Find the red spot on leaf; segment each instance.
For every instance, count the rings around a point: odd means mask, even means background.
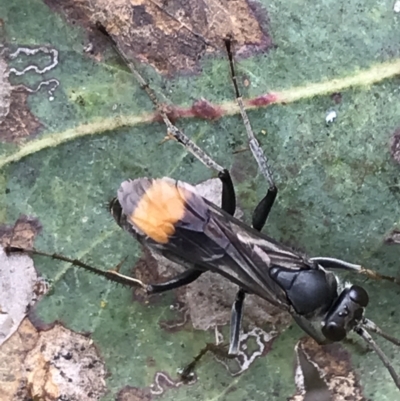
[[[175,124],[178,119],[184,117],[185,113],[182,111],[185,109],[181,109],[173,106],[168,106],[162,105],[162,110],[166,115],[173,125],[174,124]],[[154,116],[153,121],[161,123],[163,123],[163,119],[161,115],[160,111],[156,111],[155,115]]]
[[[340,92],[336,92],[331,95],[331,99],[333,100],[335,104],[340,104],[342,100],[342,94]]]
[[[172,124],[175,124],[178,119],[185,118],[192,118],[194,117],[207,120],[214,120],[222,117],[224,114],[223,110],[218,106],[216,106],[204,99],[196,101],[190,108],[184,108],[172,106],[163,106],[163,110]],[[160,112],[156,112],[154,116],[153,121],[158,122],[163,122]]]
[[[267,94],[259,96],[254,99],[248,101],[249,104],[255,106],[268,106],[269,104],[276,103],[279,101],[279,96],[275,93],[267,93]]]
[[[217,107],[208,101],[204,99],[201,99],[194,103],[192,107],[192,111],[194,116],[200,118],[210,120],[214,120],[222,117],[223,116],[223,112],[220,107]]]

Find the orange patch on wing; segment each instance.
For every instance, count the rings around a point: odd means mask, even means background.
[[[174,234],[175,230],[175,224],[182,219],[185,213],[185,201],[190,195],[189,191],[177,187],[173,184],[162,180],[156,180],[143,196],[135,209],[129,218],[138,228],[155,241],[161,243],[167,243],[170,236]]]

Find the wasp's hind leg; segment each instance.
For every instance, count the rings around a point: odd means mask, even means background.
[[[269,213],[272,208],[278,192],[276,187],[272,188],[269,188],[266,195],[259,203],[256,207],[252,215],[252,227],[258,231],[261,231],[265,224],[268,217]]]
[[[246,294],[244,290],[240,288],[237,293],[235,301],[232,307],[230,326],[230,343],[228,355],[236,355],[238,350],[239,343],[239,339],[245,294]],[[218,176],[222,183],[222,195],[221,208],[227,213],[233,216],[236,209],[236,196],[232,180],[229,171],[226,169],[220,172]],[[202,353],[200,353],[198,358],[194,360],[194,363],[201,359]]]
[[[230,338],[228,356],[233,356],[237,354],[239,345],[239,340],[245,295],[246,294],[244,290],[240,288],[236,295],[236,299],[232,307],[230,325]],[[219,173],[219,177],[223,184],[221,208],[227,213],[233,216],[236,208],[236,198],[233,183],[230,174],[228,170],[224,170],[223,172]],[[196,364],[203,354],[201,352],[198,358],[192,362]]]
[[[220,173],[224,172],[224,168],[217,163],[205,152],[188,137],[177,127],[172,123],[166,111],[166,108],[161,105],[153,89],[149,85],[148,83],[140,73],[133,61],[131,61],[119,47],[111,35],[106,31],[104,27],[99,26],[101,32],[107,36],[116,51],[127,66],[131,71],[141,88],[145,91],[167,128],[168,136],[174,139],[182,145],[187,151],[191,153],[206,166]]]
[[[245,127],[249,143],[250,149],[258,165],[259,169],[266,179],[269,185],[267,193],[263,199],[259,203],[255,209],[252,216],[252,225],[255,230],[261,231],[265,224],[268,216],[276,198],[278,190],[273,179],[271,170],[269,166],[267,158],[259,144],[254,134],[248,117],[244,105],[237,82],[237,77],[235,71],[233,57],[231,47],[231,38],[227,37],[224,41],[228,56],[232,81],[234,87],[236,98]],[[237,354],[239,345],[239,336],[240,332],[244,301],[246,293],[242,288],[237,293],[235,301],[232,307],[231,320],[231,326],[229,356]]]
[[[240,111],[245,127],[249,142],[250,149],[258,165],[259,169],[266,179],[269,185],[269,187],[266,195],[260,202],[253,213],[252,220],[252,227],[258,231],[261,231],[265,223],[276,198],[278,190],[273,179],[272,173],[266,156],[259,144],[254,134],[248,117],[244,105],[237,82],[237,77],[235,72],[232,51],[231,49],[232,41],[229,37],[224,40],[228,56],[232,80],[235,92],[236,98]]]
[[[236,208],[236,197],[234,188],[231,176],[228,170],[224,169],[223,171],[218,174],[218,177],[222,183],[222,192],[221,209],[232,216],[234,215]]]

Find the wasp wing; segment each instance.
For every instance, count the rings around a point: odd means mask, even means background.
[[[308,269],[312,268],[306,259],[280,244],[239,221],[199,195],[193,187],[186,183],[164,178],[158,180],[142,178],[131,181],[126,181],[122,184],[118,193],[118,197],[126,224],[119,221],[120,225],[127,229],[143,244],[157,251],[166,257],[185,266],[191,265],[203,270],[210,270],[226,277],[248,292],[253,293],[282,308],[288,309],[289,305],[285,292],[270,276],[269,270],[273,265],[293,269]]]

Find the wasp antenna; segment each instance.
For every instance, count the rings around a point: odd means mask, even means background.
[[[364,318],[362,326],[367,329],[368,329],[373,332],[389,341],[394,344],[398,346],[400,346],[400,340],[386,333],[381,329],[372,321],[368,319]]]
[[[187,151],[191,153],[207,167],[213,169],[219,173],[223,173],[224,168],[217,163],[188,137],[173,124],[160,104],[155,93],[140,73],[133,62],[128,59],[128,58],[118,46],[114,39],[108,33],[102,25],[100,31],[108,37],[116,52],[128,67],[141,87],[146,93],[163,120],[163,121],[167,127],[168,134],[174,138],[178,142],[185,147]]]
[[[63,261],[88,271],[99,276],[104,277],[109,280],[129,287],[139,287],[147,290],[147,285],[141,281],[137,279],[127,276],[123,275],[118,272],[118,267],[124,262],[126,258],[121,262],[117,265],[116,269],[112,270],[102,270],[75,259],[70,258],[60,254],[53,253],[53,254],[41,251],[34,249],[27,249],[16,247],[8,247],[7,252],[10,253],[15,253],[20,252],[42,256],[45,256],[57,260]]]
[[[272,172],[269,166],[268,160],[265,154],[259,144],[253,132],[249,119],[245,110],[244,104],[238,86],[237,82],[237,78],[234,67],[233,55],[231,50],[232,40],[229,36],[224,39],[224,41],[228,56],[232,80],[235,92],[236,98],[245,127],[249,141],[249,146],[261,172],[263,174],[267,181],[271,190],[276,188],[273,178]]]
[[[389,372],[397,387],[400,389],[400,377],[395,371],[393,366],[387,357],[378,345],[373,339],[370,335],[365,329],[364,327],[359,327],[354,331],[363,338],[366,343],[373,349]]]

